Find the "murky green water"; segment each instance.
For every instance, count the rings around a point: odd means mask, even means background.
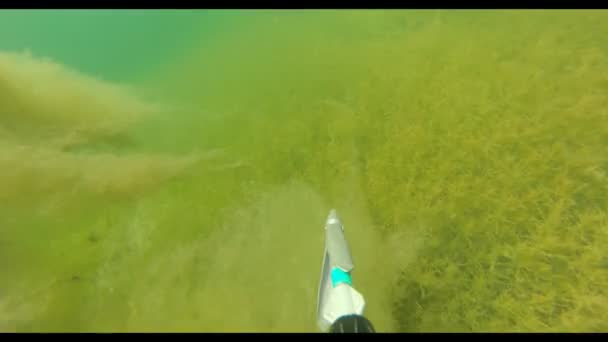
[[[338,11],[0,11],[0,331],[316,331],[316,292],[323,247],[323,223],[329,209],[337,208],[345,224],[355,260],[354,284],[367,300],[366,314],[380,331],[608,331],[607,202],[608,85],[608,11]]]

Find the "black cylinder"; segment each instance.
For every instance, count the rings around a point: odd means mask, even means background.
[[[359,315],[348,315],[341,317],[333,323],[330,329],[330,333],[374,333],[375,331],[370,321],[364,317]]]

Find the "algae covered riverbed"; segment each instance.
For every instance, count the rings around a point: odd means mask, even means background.
[[[608,12],[604,11],[333,11],[0,11],[0,331],[203,331],[315,332],[316,294],[323,250],[323,223],[330,208],[338,209],[355,258],[354,284],[367,300],[366,315],[380,331],[608,331],[608,221],[608,91]]]

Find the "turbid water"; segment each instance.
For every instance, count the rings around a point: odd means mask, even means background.
[[[367,300],[366,315],[380,331],[608,331],[607,197],[608,89],[608,11],[336,11],[0,11],[0,331],[316,331],[316,293],[323,249],[323,223],[330,208],[339,210],[355,259],[354,284]]]

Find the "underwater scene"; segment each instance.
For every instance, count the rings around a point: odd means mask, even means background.
[[[378,332],[608,332],[608,10],[0,10],[0,332],[317,332],[318,293],[325,243],[324,225],[331,209],[338,211],[354,263],[352,286],[365,298],[365,316]]]

